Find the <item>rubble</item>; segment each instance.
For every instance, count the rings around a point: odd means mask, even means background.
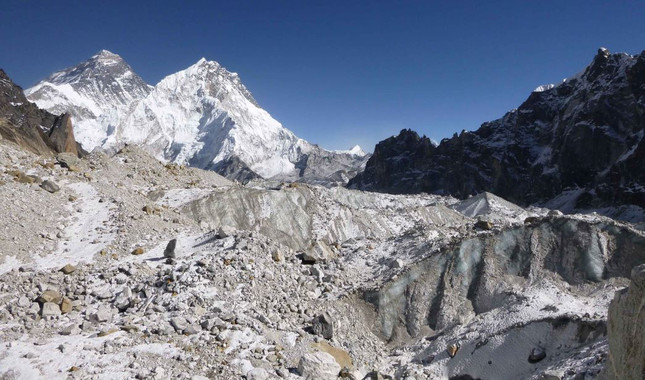
[[[57,165],[49,168],[35,163],[35,157],[0,143],[0,180],[13,178],[7,171],[16,170],[60,183],[60,190],[54,194],[10,180],[0,188],[0,197],[16,201],[0,203],[0,253],[0,343],[0,376],[79,377],[261,379],[340,378],[439,378],[464,375],[491,379],[493,373],[507,373],[514,378],[537,378],[545,373],[597,374],[607,360],[607,336],[606,309],[616,290],[626,285],[632,268],[643,261],[643,232],[601,216],[546,216],[547,210],[495,209],[485,217],[496,222],[491,230],[473,229],[476,219],[453,209],[456,199],[429,195],[397,196],[314,186],[242,187],[209,172],[180,167],[169,169],[133,146],[111,156],[96,151],[87,158],[66,163],[93,172],[93,181]],[[533,364],[527,358],[537,346],[547,354]],[[159,211],[150,215],[142,211],[142,204]]]

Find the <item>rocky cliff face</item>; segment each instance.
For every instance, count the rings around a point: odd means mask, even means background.
[[[43,154],[66,152],[72,153],[78,156],[84,152],[75,139],[71,121],[68,114],[57,116],[39,108],[34,104],[28,101],[20,87],[13,83],[4,71],[0,69],[0,136],[34,153]]]
[[[364,172],[352,179],[349,186],[353,188],[394,193],[415,193],[424,192],[452,195],[463,198],[486,190],[523,205],[539,202],[563,209],[579,209],[617,205],[635,205],[645,208],[645,139],[645,55],[610,54],[606,49],[600,49],[590,65],[579,74],[556,86],[541,86],[517,109],[494,121],[485,123],[476,131],[457,134],[435,146],[428,139],[408,130],[379,143]]]
[[[631,275],[631,283],[629,287],[618,292],[609,307],[608,320],[609,358],[602,377],[609,379],[645,379],[645,330],[641,327],[645,326],[645,263],[633,268]]]

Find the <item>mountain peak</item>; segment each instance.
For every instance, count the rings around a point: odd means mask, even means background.
[[[104,58],[121,57],[117,54],[116,54],[104,49],[103,49],[93,56],[94,57]]]
[[[152,88],[140,77],[133,70],[122,57],[107,50],[101,50],[90,58],[76,65],[54,73],[47,78],[26,91],[27,97],[31,101],[55,114],[70,113],[74,121],[74,126],[78,140],[84,148],[90,150],[103,143],[109,132],[108,127],[118,125],[121,110],[127,109],[132,102],[143,98],[149,94]]]
[[[120,65],[129,67],[123,58],[117,54],[111,52],[107,50],[101,50],[96,54],[91,57],[87,62],[91,62],[99,66],[115,66]]]

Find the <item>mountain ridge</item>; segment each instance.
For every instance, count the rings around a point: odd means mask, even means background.
[[[588,68],[557,85],[542,87],[530,94],[525,102],[499,119],[485,123],[475,131],[456,134],[434,147],[429,140],[407,130],[378,144],[364,171],[351,180],[348,186],[352,188],[394,193],[411,193],[426,192],[463,198],[485,191],[489,191],[521,205],[538,204],[550,206],[549,202],[560,197],[562,211],[629,205],[645,208],[645,177],[639,167],[645,167],[645,117],[645,52],[634,56],[622,53],[613,54],[601,47]]]
[[[78,130],[81,141],[88,143],[90,150],[95,148],[116,149],[124,143],[142,144],[152,154],[159,159],[197,167],[213,169],[234,179],[245,180],[258,176],[266,179],[300,181],[324,184],[345,184],[362,166],[368,157],[360,149],[346,152],[328,151],[297,137],[262,109],[236,73],[230,72],[217,62],[202,58],[187,68],[165,77],[154,87],[145,83],[120,56],[104,50],[78,65],[58,72],[28,90],[30,99],[46,108],[58,111],[68,111],[76,118],[81,120]],[[102,88],[116,89],[114,94],[105,98],[98,92]],[[78,83],[74,95],[69,95],[65,84]],[[123,89],[124,96],[118,96],[118,89]],[[100,107],[92,107],[92,103],[101,103]],[[89,79],[81,83],[77,78]]]

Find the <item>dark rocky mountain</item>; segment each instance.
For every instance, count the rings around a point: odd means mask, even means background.
[[[579,74],[555,86],[542,86],[535,90],[521,106],[497,120],[485,123],[476,131],[457,134],[435,146],[429,139],[409,130],[402,130],[398,136],[389,138],[378,144],[364,171],[351,180],[347,187],[389,193],[430,193],[451,195],[461,198],[487,190],[521,205],[538,203],[555,208],[585,209],[622,205],[635,205],[645,207],[645,100],[645,52],[638,55],[612,54],[602,47],[589,66]]]
[[[47,154],[67,152],[80,156],[84,153],[80,145],[76,142],[69,114],[55,115],[39,108],[27,100],[22,89],[13,82],[1,68],[0,71],[0,136],[4,139],[11,141],[28,150],[40,154]]]

